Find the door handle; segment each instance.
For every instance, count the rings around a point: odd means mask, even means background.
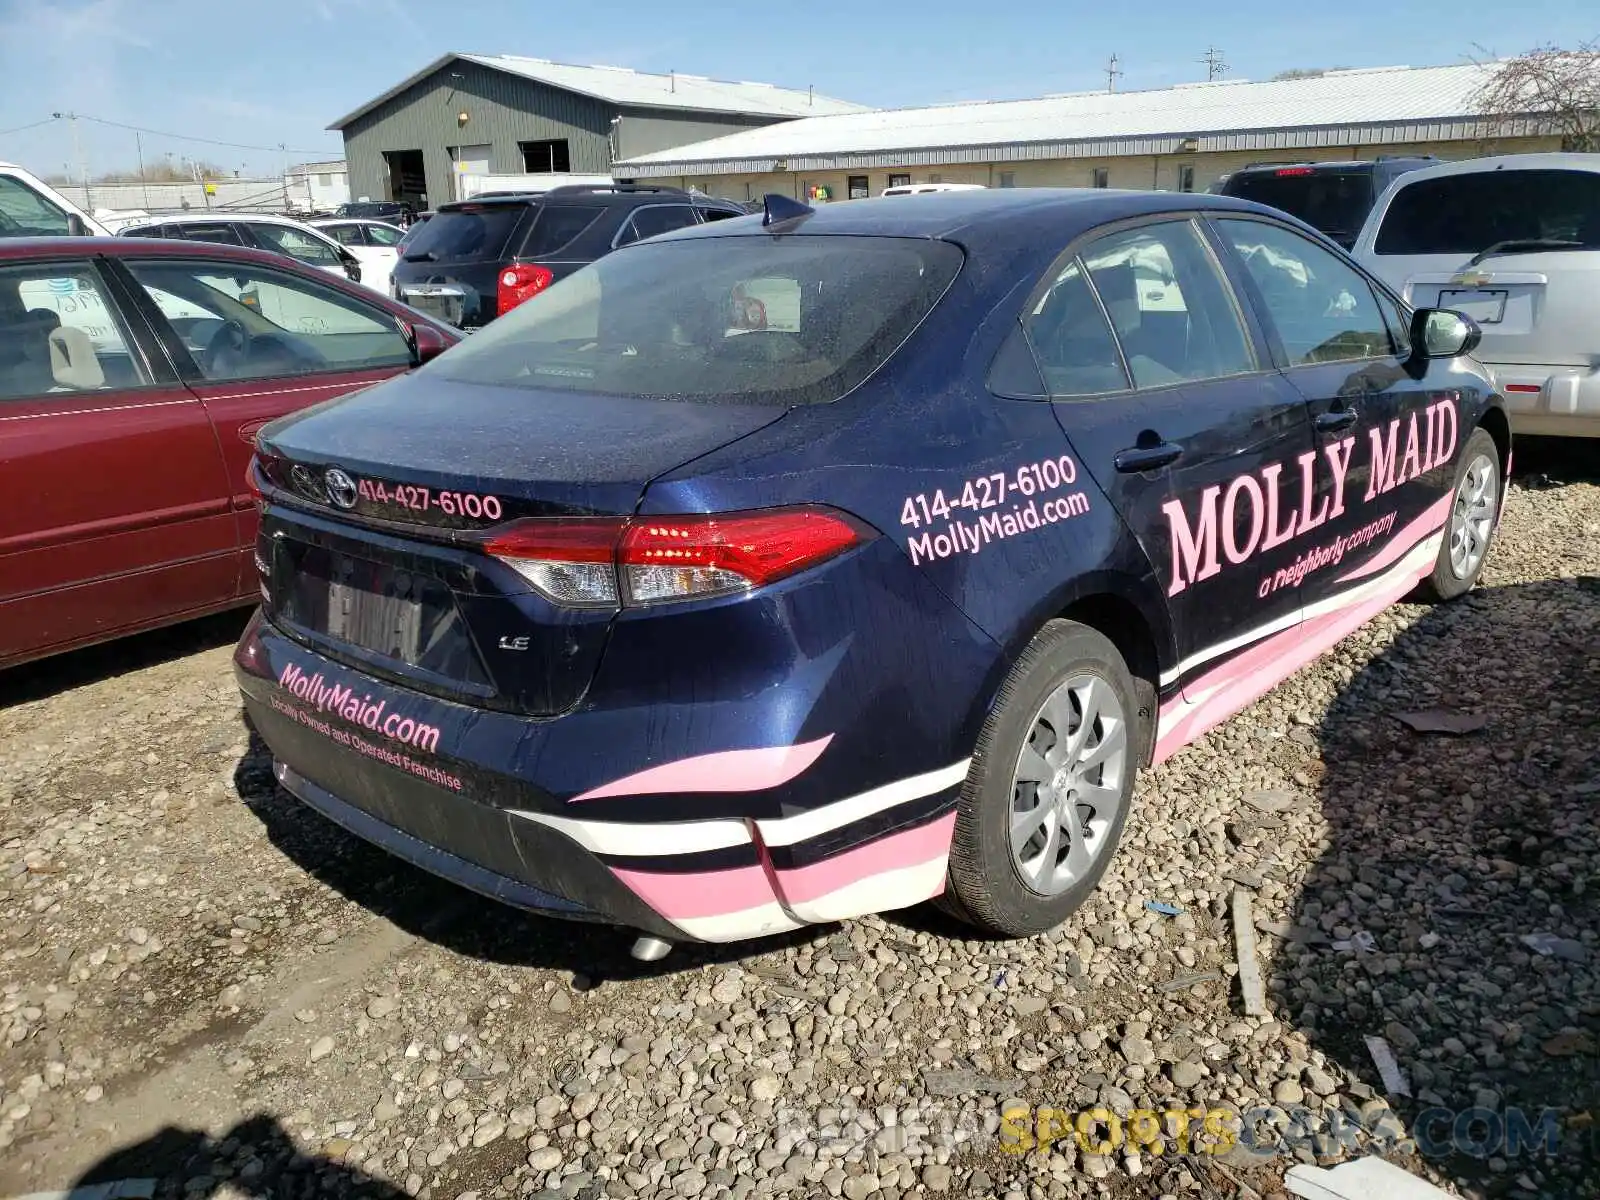
[[[1359,418],[1359,411],[1353,407],[1327,411],[1317,415],[1314,420],[1314,427],[1318,433],[1337,433],[1348,429],[1356,423]]]
[[[1150,445],[1142,445],[1119,452],[1114,459],[1114,468],[1122,473],[1140,473],[1160,469],[1176,461],[1182,455],[1182,446],[1168,442],[1160,442]]]

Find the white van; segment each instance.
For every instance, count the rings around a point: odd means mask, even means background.
[[[976,190],[986,190],[986,186],[981,184],[945,183],[917,183],[887,187],[880,196],[895,196],[941,192]]]
[[[106,236],[110,233],[103,225],[37,177],[18,165],[0,161],[0,237],[57,236]]]

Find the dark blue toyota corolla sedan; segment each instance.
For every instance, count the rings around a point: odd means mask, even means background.
[[[604,258],[417,372],[270,425],[259,438],[261,608],[235,656],[247,707],[287,790],[334,821],[418,865],[516,907],[637,929],[641,957],[679,940],[730,941],[938,899],[991,932],[1023,936],[1057,925],[1096,886],[1122,833],[1137,768],[1165,759],[1418,585],[1440,600],[1467,592],[1479,576],[1498,520],[1511,443],[1501,399],[1470,357],[1477,327],[1447,311],[1411,312],[1316,232],[1272,210],[1217,196],[1008,189],[806,207],[774,196],[763,213],[650,240]]]

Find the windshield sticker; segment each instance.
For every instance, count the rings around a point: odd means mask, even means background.
[[[1354,435],[1301,455],[1294,461],[1301,480],[1301,505],[1296,509],[1281,502],[1282,479],[1287,463],[1278,462],[1203,490],[1197,502],[1172,499],[1163,505],[1171,541],[1171,575],[1168,597],[1218,574],[1226,566],[1237,566],[1340,517],[1353,497],[1345,489],[1360,438]],[[1451,460],[1458,444],[1457,396],[1367,430],[1368,485],[1359,502],[1367,503]],[[1319,475],[1330,485],[1317,500]]]
[[[1090,511],[1088,495],[1080,489],[1063,496],[1047,495],[1070,487],[1077,481],[1077,467],[1071,456],[1066,455],[963,481],[949,489],[905,497],[900,524],[924,531],[907,539],[913,566],[963,553],[975,555],[992,542],[1078,517]],[[962,509],[978,513],[976,520],[962,520]]]

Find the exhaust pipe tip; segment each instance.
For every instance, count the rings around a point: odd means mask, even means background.
[[[663,959],[672,949],[671,943],[652,936],[641,936],[634,943],[630,952],[633,959],[643,962],[654,962]]]

